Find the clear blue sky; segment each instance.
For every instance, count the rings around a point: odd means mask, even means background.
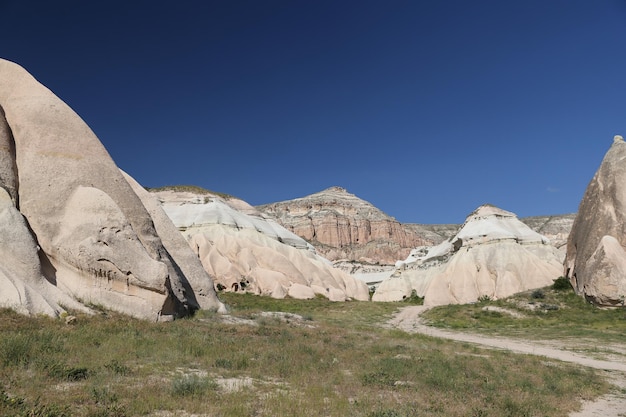
[[[532,0],[342,1],[338,0],[170,1],[56,1],[0,0],[0,56],[22,65],[73,108],[91,126],[119,166],[146,186],[193,184],[234,195],[256,205],[304,196],[339,184],[403,222],[459,223],[480,204],[491,203],[522,216],[576,212],[583,192],[616,134],[626,134],[626,0]]]

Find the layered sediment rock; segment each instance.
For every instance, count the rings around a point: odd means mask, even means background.
[[[323,191],[302,198],[258,206],[259,210],[273,218],[284,227],[312,244],[318,252],[331,261],[344,260],[371,263],[392,264],[398,259],[405,258],[413,247],[433,243],[433,242],[420,236],[415,230],[404,226],[369,203],[359,198],[340,187],[332,187]]]
[[[358,300],[369,300],[369,294],[367,286],[344,272],[332,267],[329,261],[319,256],[311,245],[295,234],[287,230],[243,201],[235,198],[225,198],[202,190],[186,191],[174,187],[152,191],[162,204],[163,209],[186,238],[206,270],[214,277],[218,289],[223,291],[246,292],[278,298],[290,297],[307,299],[320,295],[333,301]]]
[[[180,316],[202,307],[218,309],[222,306],[215,294],[211,279],[206,273],[196,281],[201,300],[197,297],[174,257],[165,247],[154,226],[164,219],[153,219],[95,135],[76,113],[23,69],[12,62],[0,60],[0,192],[4,244],[0,244],[2,254],[0,303],[26,313],[58,314],[62,309],[60,305],[77,308],[80,302],[97,304],[142,318],[155,319],[164,316]],[[181,250],[187,250],[185,245],[171,243]],[[9,242],[19,242],[15,247]]]
[[[562,255],[545,237],[535,232],[519,220],[514,214],[490,205],[480,207],[468,217],[455,236],[434,247],[421,247],[414,249],[405,261],[398,262],[396,271],[378,287],[373,297],[373,301],[397,301],[410,296],[413,292],[424,299],[425,306],[475,302],[483,295],[494,299],[506,297],[518,292],[550,285],[560,274]]]
[[[626,167],[626,144],[621,136],[615,136],[614,141],[604,158],[599,168],[590,182],[584,194],[568,240],[566,258],[564,264],[564,273],[569,279],[577,293],[598,305],[605,306],[624,306],[626,295]]]

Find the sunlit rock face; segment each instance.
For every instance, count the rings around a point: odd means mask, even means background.
[[[621,136],[615,136],[614,141],[589,184],[584,194],[568,240],[566,258],[564,264],[564,273],[569,279],[577,293],[585,297],[590,301],[601,306],[624,306],[626,294],[626,213],[626,144]]]
[[[82,303],[92,303],[135,316],[148,319],[182,316],[202,307],[218,309],[222,306],[215,294],[210,277],[206,273],[198,289],[203,295],[199,301],[185,276],[155,230],[155,222],[95,135],[76,113],[50,91],[19,66],[6,60],[0,60],[0,194],[3,228],[20,245],[3,248],[3,262],[0,280],[0,303],[26,313],[43,313],[55,315],[62,311],[60,305],[76,308]]]
[[[480,297],[485,296],[495,299],[506,297],[518,292],[550,285],[559,276],[563,257],[561,252],[549,243],[548,239],[532,230],[518,219],[514,214],[490,205],[483,205],[472,213],[454,236],[434,247],[419,247],[413,250],[407,259],[396,264],[396,271],[378,287],[373,297],[373,301],[396,301],[410,296],[413,292],[424,299],[424,305],[464,304],[477,301]]]
[[[332,187],[323,191],[301,198],[259,206],[256,208],[270,216],[287,229],[311,243],[317,251],[331,261],[342,260],[392,265],[396,260],[406,257],[413,247],[433,243],[418,234],[413,228],[404,226],[369,203],[359,198],[340,187]]]
[[[566,246],[569,234],[571,231],[576,215],[574,212],[569,214],[565,214],[545,216],[536,216],[521,218],[520,220],[530,227],[530,228],[544,236],[547,237],[552,245],[564,251]]]
[[[164,210],[186,238],[208,273],[214,277],[217,288],[222,291],[247,292],[279,298],[287,297],[305,299],[320,295],[334,301],[357,300],[369,300],[368,286],[332,266],[329,261],[318,255],[313,247],[301,238],[283,227],[243,201],[229,196],[219,196],[204,190],[185,191],[180,187],[170,187],[162,190],[151,190],[161,203]]]

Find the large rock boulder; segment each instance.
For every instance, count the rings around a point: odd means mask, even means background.
[[[342,260],[392,265],[395,260],[405,258],[413,247],[434,243],[419,235],[414,228],[406,227],[371,204],[339,187],[332,187],[318,193],[291,200],[258,206],[260,211],[272,217],[281,225],[312,244],[318,252],[331,261]]]
[[[155,221],[95,135],[76,113],[17,64],[0,59],[0,183],[3,214],[1,228],[13,231],[21,248],[3,247],[3,262],[4,278],[0,302],[26,312],[56,314],[60,311],[59,303],[69,306],[77,304],[67,302],[68,296],[85,303],[97,304],[142,318],[156,319],[162,316],[181,316],[202,307],[218,309],[222,306],[215,294],[210,277],[205,274],[200,285],[203,296],[201,304],[171,253],[167,250],[155,228]],[[15,297],[5,297],[9,292],[31,294],[15,305]],[[27,262],[27,271],[19,271],[18,260]],[[33,301],[38,288],[42,288],[37,302]],[[187,248],[179,243],[173,246]]]
[[[223,291],[247,292],[279,298],[289,297],[305,299],[320,295],[334,301],[352,300],[369,300],[369,291],[365,284],[331,265],[329,261],[318,255],[311,245],[243,201],[232,197],[220,196],[205,190],[196,190],[189,191],[189,187],[171,187],[152,191],[161,202],[163,209],[186,238],[208,273],[214,276],[217,287]]]
[[[576,292],[597,305],[606,306],[623,306],[626,295],[626,224],[626,144],[621,136],[615,136],[614,141],[584,193],[581,203],[568,240],[566,258],[564,264],[564,273],[570,280]]]
[[[373,297],[373,301],[397,301],[410,296],[413,292],[424,299],[424,304],[428,306],[476,302],[482,295],[495,299],[506,297],[518,292],[550,285],[559,276],[563,257],[562,253],[549,243],[548,239],[530,229],[512,213],[490,205],[483,205],[472,213],[453,237],[434,247],[421,247],[414,249],[405,261],[398,262],[396,271],[378,287]]]

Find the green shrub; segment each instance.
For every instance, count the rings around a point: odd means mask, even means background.
[[[555,290],[560,291],[573,289],[572,288],[571,284],[568,278],[561,276],[554,280],[552,287]]]
[[[412,292],[410,296],[403,299],[403,302],[411,304],[419,305],[423,305],[424,301],[424,297],[422,297],[418,296],[416,290],[412,290]]]

